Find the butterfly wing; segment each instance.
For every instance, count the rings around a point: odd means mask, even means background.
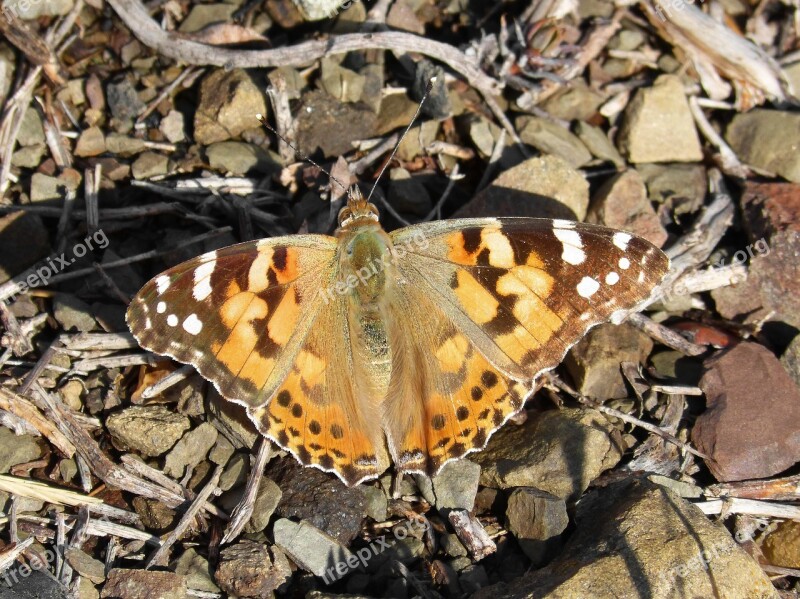
[[[337,279],[337,239],[318,235],[299,235],[244,243],[211,252],[167,270],[147,283],[132,301],[127,314],[128,326],[143,348],[194,366],[225,398],[245,406],[260,432],[294,455],[301,463],[334,472],[349,484],[380,473],[388,466],[379,420],[367,398],[358,396],[354,383],[358,366],[347,338],[347,308],[344,295],[322,293]]]
[[[619,321],[647,298],[669,269],[669,259],[649,242],[629,234],[598,226],[555,220],[519,218],[446,220],[403,228],[390,235],[400,258],[395,262],[402,280],[391,303],[390,338],[395,361],[383,419],[392,455],[399,469],[435,473],[448,461],[483,448],[490,435],[524,404],[538,375],[560,364],[567,351],[594,325],[608,320]]]

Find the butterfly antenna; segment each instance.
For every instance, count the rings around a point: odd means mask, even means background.
[[[420,113],[424,103],[430,94],[437,79],[434,75],[429,81],[422,98],[420,101],[415,113],[402,135],[395,146],[389,158],[383,165],[367,198],[367,202],[369,202],[382,176],[396,154],[400,145],[416,121]]]
[[[328,176],[333,181],[339,185],[344,190],[345,194],[349,194],[349,188],[336,178],[331,173],[302,152],[269,124],[264,116],[260,113],[255,116],[263,126],[270,131],[291,148],[300,159],[309,163],[315,166]]]

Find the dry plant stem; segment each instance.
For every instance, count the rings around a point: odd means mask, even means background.
[[[677,446],[686,452],[705,459],[710,459],[705,454],[693,448],[688,444],[675,437],[661,428],[637,418],[598,403],[582,395],[565,383],[556,375],[548,372],[547,376],[554,387],[566,393],[585,405],[597,410],[604,414],[608,415],[639,427],[652,433]]]
[[[182,211],[183,207],[177,203],[156,203],[143,206],[114,209],[105,209],[102,216],[107,220],[112,220],[130,218],[139,218]],[[25,212],[37,214],[44,216],[60,217],[63,211],[61,208],[47,206],[25,205],[13,205],[0,208],[0,213]],[[94,201],[94,205],[88,205],[86,210],[75,210],[71,215],[76,219],[87,219],[87,228],[91,231],[91,226],[97,227],[99,223],[96,201],[96,196],[90,190],[86,190],[90,193],[84,195],[87,201]],[[94,200],[90,200],[92,195],[95,196]],[[91,180],[87,178],[87,183]]]
[[[289,98],[286,85],[286,80],[283,74],[277,74],[273,80],[273,85],[269,86],[267,90],[271,103],[273,111],[275,123],[275,128],[278,133],[278,137],[279,153],[285,164],[289,164],[295,160],[296,154],[295,150],[291,147],[290,143],[294,143],[295,137],[295,133],[293,124],[294,120],[291,113]]]
[[[141,394],[141,399],[150,399],[162,393],[172,386],[184,380],[194,372],[194,367],[190,365],[184,365],[160,380],[156,383],[145,388]]]
[[[692,3],[683,1],[679,7],[671,7],[663,0],[638,3],[656,30],[669,42],[681,48],[692,58],[697,57],[708,60],[726,76],[733,80],[739,80],[757,87],[768,95],[778,100],[786,100],[780,81],[780,70],[775,61],[757,46],[739,35],[732,29],[708,15]]]
[[[163,502],[170,507],[176,507],[184,502],[183,497],[177,496],[169,492],[165,489],[135,476],[116,465],[105,455],[92,437],[79,425],[77,420],[66,410],[59,399],[43,389],[38,383],[34,383],[31,390],[40,400],[47,416],[52,420],[63,434],[76,448],[77,453],[87,461],[94,475],[107,484],[127,491]]]
[[[494,99],[502,88],[501,84],[483,72],[470,58],[453,46],[408,33],[393,31],[385,31],[370,33],[356,33],[336,36],[326,40],[313,40],[288,47],[263,50],[233,50],[178,38],[162,30],[150,16],[139,0],[109,0],[110,5],[132,32],[146,45],[163,55],[186,64],[216,66],[230,68],[257,68],[307,65],[327,55],[374,49],[388,50],[397,53],[413,53],[422,54],[446,64],[480,92],[497,119],[519,144],[519,139],[512,125]]]
[[[31,536],[10,548],[5,548],[0,554],[0,573],[1,573],[8,569],[25,550],[36,540],[34,536]]]
[[[0,388],[0,407],[23,420],[51,442],[64,456],[70,458],[74,455],[76,448],[29,400],[4,388]]]
[[[699,104],[697,96],[690,96],[688,99],[691,112],[697,126],[709,143],[718,148],[720,157],[719,164],[720,168],[728,175],[738,178],[745,178],[749,175],[749,171],[738,158],[734,151],[724,140],[708,120]]]
[[[123,455],[121,458],[123,465],[130,471],[137,475],[150,480],[168,490],[178,496],[191,500],[195,498],[195,494],[161,472],[151,467],[130,455]],[[204,505],[204,509],[213,515],[227,521],[229,517],[224,511],[213,504],[208,502]]]
[[[131,540],[143,541],[156,546],[161,545],[161,538],[137,529],[105,520],[90,520],[86,529],[88,534],[95,536],[113,536]],[[51,530],[46,532],[48,538],[55,538],[58,546],[63,547],[66,541],[66,532],[72,528],[72,524],[68,524],[65,520],[75,518],[65,513],[58,513],[54,519],[44,518],[37,516],[23,514],[19,516],[20,523],[30,522],[42,527],[50,527],[54,525],[58,528],[54,534]],[[7,518],[0,517],[0,524],[7,522]],[[57,552],[57,561],[61,552]],[[54,569],[58,573],[58,566]]]
[[[29,338],[24,332],[18,321],[0,297],[0,320],[6,332],[6,335],[10,342],[9,346],[15,356],[24,356],[32,351],[33,347]]]
[[[630,324],[666,346],[688,356],[696,356],[701,355],[707,351],[706,347],[693,343],[674,331],[656,322],[641,313],[628,315],[626,322]]]
[[[671,260],[671,269],[661,286],[666,296],[673,289],[673,285],[685,272],[698,267],[706,261],[732,223],[734,216],[734,207],[732,199],[725,189],[721,174],[715,169],[710,169],[709,174],[709,184],[712,190],[713,196],[711,203],[704,208],[700,216],[694,224],[691,230],[665,252]]]
[[[242,177],[227,177],[213,176],[208,178],[196,179],[190,179],[175,181],[168,181],[158,184],[147,181],[134,180],[130,182],[131,186],[147,189],[168,197],[172,197],[184,201],[194,201],[198,202],[202,201],[194,198],[201,192],[216,191],[223,194],[250,195],[259,191],[257,186],[258,180]]]
[[[79,333],[74,335],[61,335],[59,339],[65,350],[80,351],[114,351],[137,348],[138,344],[130,333]]]
[[[211,495],[217,491],[217,485],[223,470],[222,466],[217,465],[209,481],[200,492],[184,514],[176,527],[168,536],[163,543],[151,556],[148,560],[145,568],[148,569],[153,566],[161,565],[161,561],[166,557],[169,549],[181,536],[184,532],[192,523]]]
[[[467,549],[473,560],[478,561],[497,551],[498,549],[476,517],[465,510],[453,510],[448,515],[448,519],[453,527],[457,536]]]
[[[392,150],[397,144],[400,138],[399,134],[395,133],[385,139],[371,150],[363,157],[349,164],[349,169],[352,175],[361,176],[372,164],[376,162],[387,152]]]
[[[718,499],[694,503],[705,515],[720,515],[743,514],[752,516],[774,518],[800,521],[800,506],[774,503],[756,500],[732,497],[725,499]]]
[[[151,101],[141,114],[139,114],[136,120],[136,125],[142,123],[158,106],[162,101],[168,98],[170,94],[188,78],[191,76],[194,80],[195,76],[201,76],[206,69],[197,69],[194,67],[189,67],[185,69],[169,84],[162,91],[155,99]]]
[[[237,538],[252,515],[256,498],[260,483],[263,477],[264,468],[273,454],[270,441],[262,437],[259,442],[259,446],[243,497],[233,511],[221,544],[229,543]]]
[[[728,483],[724,483],[712,485],[705,490],[706,495],[712,497],[734,497],[759,500],[788,501],[800,501],[800,475],[792,476],[778,479],[747,481]]]
[[[598,26],[589,36],[575,59],[555,72],[559,80],[549,79],[543,80],[541,90],[536,94],[534,104],[541,103],[564,87],[565,83],[570,81],[582,74],[586,67],[607,48],[608,43],[620,28],[622,18],[627,14],[627,9],[619,8],[615,12],[608,23]]]

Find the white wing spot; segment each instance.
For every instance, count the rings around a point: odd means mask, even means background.
[[[606,284],[611,285],[615,285],[620,279],[618,273],[611,271],[613,272],[610,272],[606,275],[605,280]]]
[[[575,223],[572,221],[561,219],[554,219],[552,222],[554,227],[561,229],[574,229]]]
[[[198,301],[202,301],[211,295],[212,291],[210,280],[216,265],[216,260],[211,260],[200,265],[194,272],[194,285],[192,293],[193,298]]]
[[[590,277],[584,277],[576,287],[578,294],[583,297],[587,298],[591,297],[595,293],[596,293],[600,286],[599,282],[594,279]]]
[[[630,234],[622,232],[615,232],[612,239],[614,245],[620,249],[624,251],[627,249],[628,244],[632,237]]]
[[[148,316],[145,320],[145,329],[151,329],[152,325],[151,319]]]
[[[618,264],[621,270],[627,270],[630,266],[631,265],[630,260],[625,257],[621,257],[623,258],[620,258]]]
[[[199,334],[202,329],[203,325],[199,319],[196,314],[192,314],[185,319],[182,325],[183,329],[193,336]]]
[[[170,314],[167,318],[167,324],[172,327],[173,327],[177,326],[178,322],[178,317],[174,314]]]
[[[562,244],[563,249],[562,254],[562,259],[569,264],[576,265],[582,264],[586,258],[585,252],[582,249],[583,245],[579,233],[574,230],[556,228],[554,231],[555,236]]]
[[[161,275],[156,279],[156,283],[157,291],[159,295],[163,294],[170,286],[170,278],[166,275]]]
[[[166,311],[166,304],[163,300],[157,303],[156,309],[157,313],[162,314]]]

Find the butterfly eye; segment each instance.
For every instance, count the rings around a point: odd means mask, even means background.
[[[340,226],[348,219],[352,217],[352,212],[349,207],[345,207],[340,210],[338,217],[338,222]]]
[[[346,247],[346,252],[348,256],[352,256],[354,251],[353,248],[353,244],[351,241]]]

